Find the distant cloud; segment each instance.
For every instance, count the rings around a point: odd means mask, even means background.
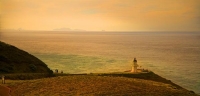
[[[58,28],[52,30],[62,31],[74,31],[84,29],[90,31],[96,31],[104,29],[108,31],[160,31],[158,30],[165,31],[199,31],[200,29],[199,25],[200,7],[200,0],[51,0],[51,2],[48,0],[1,0],[1,11],[0,9],[1,17],[1,29],[17,29],[21,27],[27,30],[51,30],[54,28]],[[70,28],[61,28],[62,26],[66,26]],[[73,27],[75,29],[69,29]]]
[[[83,13],[86,14],[94,14],[98,13],[98,11],[94,9],[89,9],[91,10],[84,10]]]

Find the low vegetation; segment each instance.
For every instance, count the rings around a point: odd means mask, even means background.
[[[81,95],[101,95],[99,96],[106,95],[125,95],[125,96],[129,95],[140,96],[197,96],[197,95],[185,89],[181,88],[177,89],[176,86],[169,84],[147,80],[139,79],[135,78],[117,77],[102,76],[92,75],[71,75],[67,76],[61,76],[49,78],[30,80],[18,81],[8,80],[6,85],[12,89],[11,95],[14,96],[22,95],[25,96],[38,96],[36,95],[52,96]]]
[[[30,80],[44,78],[56,76],[54,74],[44,73],[16,73],[14,74],[3,74],[7,80]]]

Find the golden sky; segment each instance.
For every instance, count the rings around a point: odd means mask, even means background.
[[[62,28],[65,29],[69,28],[72,30],[80,29],[90,31],[99,31],[103,30],[110,31],[200,31],[200,0],[0,0],[0,9],[1,18],[0,16],[1,29],[17,29],[21,28],[25,30],[50,30]]]

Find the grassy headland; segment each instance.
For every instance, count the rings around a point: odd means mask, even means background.
[[[199,96],[194,93],[178,86],[177,85],[169,84],[170,83],[157,82],[152,80],[135,78],[135,74],[128,73],[122,73],[121,76],[118,76],[114,73],[106,73],[107,77],[101,74],[67,74],[62,76],[58,76],[49,78],[38,79],[32,80],[7,80],[7,86],[12,89],[11,94],[13,96],[23,95],[24,96],[33,96],[38,95],[51,96],[55,96],[82,95],[93,95],[97,96],[101,95],[121,95],[130,96],[128,95],[135,96],[187,96]],[[128,74],[131,78],[127,78],[126,75]],[[143,75],[145,74],[140,74]],[[130,76],[132,75],[133,77]]]

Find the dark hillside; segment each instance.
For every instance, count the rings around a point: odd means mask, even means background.
[[[50,73],[51,71],[44,62],[43,62],[37,58],[27,52],[24,51],[19,49],[14,46],[10,45],[0,41],[0,73]]]

